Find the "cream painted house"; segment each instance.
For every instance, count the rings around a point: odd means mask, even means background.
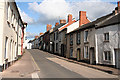
[[[14,2],[7,2],[10,0],[6,0],[5,3],[4,0],[3,1],[3,2],[0,2],[0,71],[2,71],[8,67],[10,65],[16,60],[17,60],[17,57],[21,49],[21,37],[20,37],[22,33],[20,32],[22,32],[21,29],[24,25],[23,25],[19,12],[15,2],[14,1],[14,0],[12,1]]]

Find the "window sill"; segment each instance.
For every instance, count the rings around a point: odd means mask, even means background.
[[[89,60],[89,58],[84,58],[84,60]]]
[[[112,60],[103,60],[106,62],[110,62]]]
[[[84,43],[84,44],[88,44],[90,42],[87,41],[85,42]]]
[[[105,40],[104,42],[109,42],[109,40]]]
[[[73,46],[73,44],[70,44],[70,46]]]
[[[111,60],[103,60],[103,62],[107,63],[111,63]]]

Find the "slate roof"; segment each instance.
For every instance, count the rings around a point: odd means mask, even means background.
[[[96,24],[104,20],[107,18],[113,15],[113,13],[111,13],[105,16],[101,17],[95,20],[95,21],[85,24],[76,29],[74,31],[70,32],[70,33],[73,33],[79,30],[88,29],[93,27],[95,27],[95,24]],[[69,33],[68,34],[69,34]]]
[[[63,24],[59,24],[59,25],[54,27],[53,29],[53,33],[55,31],[62,26],[66,24],[67,23],[61,23]]]
[[[120,13],[116,15],[106,21],[102,24],[98,26],[95,27],[97,28],[101,28],[107,26],[116,24],[120,23]]]

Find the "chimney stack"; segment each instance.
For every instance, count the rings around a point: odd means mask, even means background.
[[[35,40],[36,39],[40,36],[35,36]]]
[[[60,20],[60,24],[65,24],[66,22],[66,20],[62,19]]]
[[[79,20],[80,18],[79,23],[79,27],[84,24],[86,24],[90,22],[87,18],[86,15],[86,11],[80,11],[79,14]]]
[[[52,25],[48,24],[47,25],[47,31],[49,31],[52,27]]]
[[[56,22],[55,25],[55,27],[59,25],[59,22]]]
[[[44,34],[42,33],[39,34],[40,36]]]
[[[68,23],[72,22],[72,14],[69,14],[68,17]]]

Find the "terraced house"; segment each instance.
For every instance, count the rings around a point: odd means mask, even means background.
[[[59,54],[59,46],[58,48],[59,44],[58,46],[59,40],[59,33],[58,28],[59,28],[64,25],[65,25],[66,21],[67,20],[60,20],[60,23],[56,22],[58,23],[55,23],[55,27],[54,28],[50,30],[50,52],[52,53]]]
[[[1,31],[0,36],[0,71],[2,71],[8,67],[10,65],[16,60],[17,60],[18,55],[22,55],[23,48],[22,47],[24,35],[24,26],[27,25],[27,24],[24,25],[24,24],[19,13],[18,9],[14,0],[11,1],[13,2],[9,2],[9,0],[5,0],[7,1],[5,3],[4,0],[2,1],[4,2],[0,2],[0,27],[1,25],[0,29],[0,33]]]
[[[120,59],[119,61],[120,53],[120,38],[119,40],[120,32],[120,2],[118,2],[118,5],[113,12],[110,13],[97,19],[94,21],[90,22],[86,15],[86,11],[80,11],[79,14],[79,19],[77,20],[73,19],[71,14],[68,15],[68,22],[65,21],[67,20],[60,20],[60,23],[55,23],[55,27],[53,28],[48,29],[42,36],[43,36],[43,44],[39,46],[44,47],[40,49],[42,49],[52,53],[60,55],[64,57],[69,58],[75,59],[78,61],[83,61],[92,64],[96,64],[109,65],[118,68],[120,68]]]
[[[119,58],[118,60],[119,53],[118,55],[119,49],[119,31],[119,17],[120,19],[119,12],[119,4],[118,6],[113,12],[94,21],[84,25],[82,25],[78,28],[75,30],[68,33],[67,34],[67,53],[70,55],[67,55],[71,58],[74,58],[78,60],[87,62],[91,64],[97,64],[112,65],[117,67],[118,69],[119,67]]]
[[[100,26],[96,26],[96,33],[95,37],[96,41],[96,52],[97,50],[96,55],[97,59],[96,60],[98,64],[113,65],[117,68],[120,68],[120,57],[119,59],[120,55],[120,13],[118,13],[115,15],[114,16],[103,23],[101,24],[98,25]]]

